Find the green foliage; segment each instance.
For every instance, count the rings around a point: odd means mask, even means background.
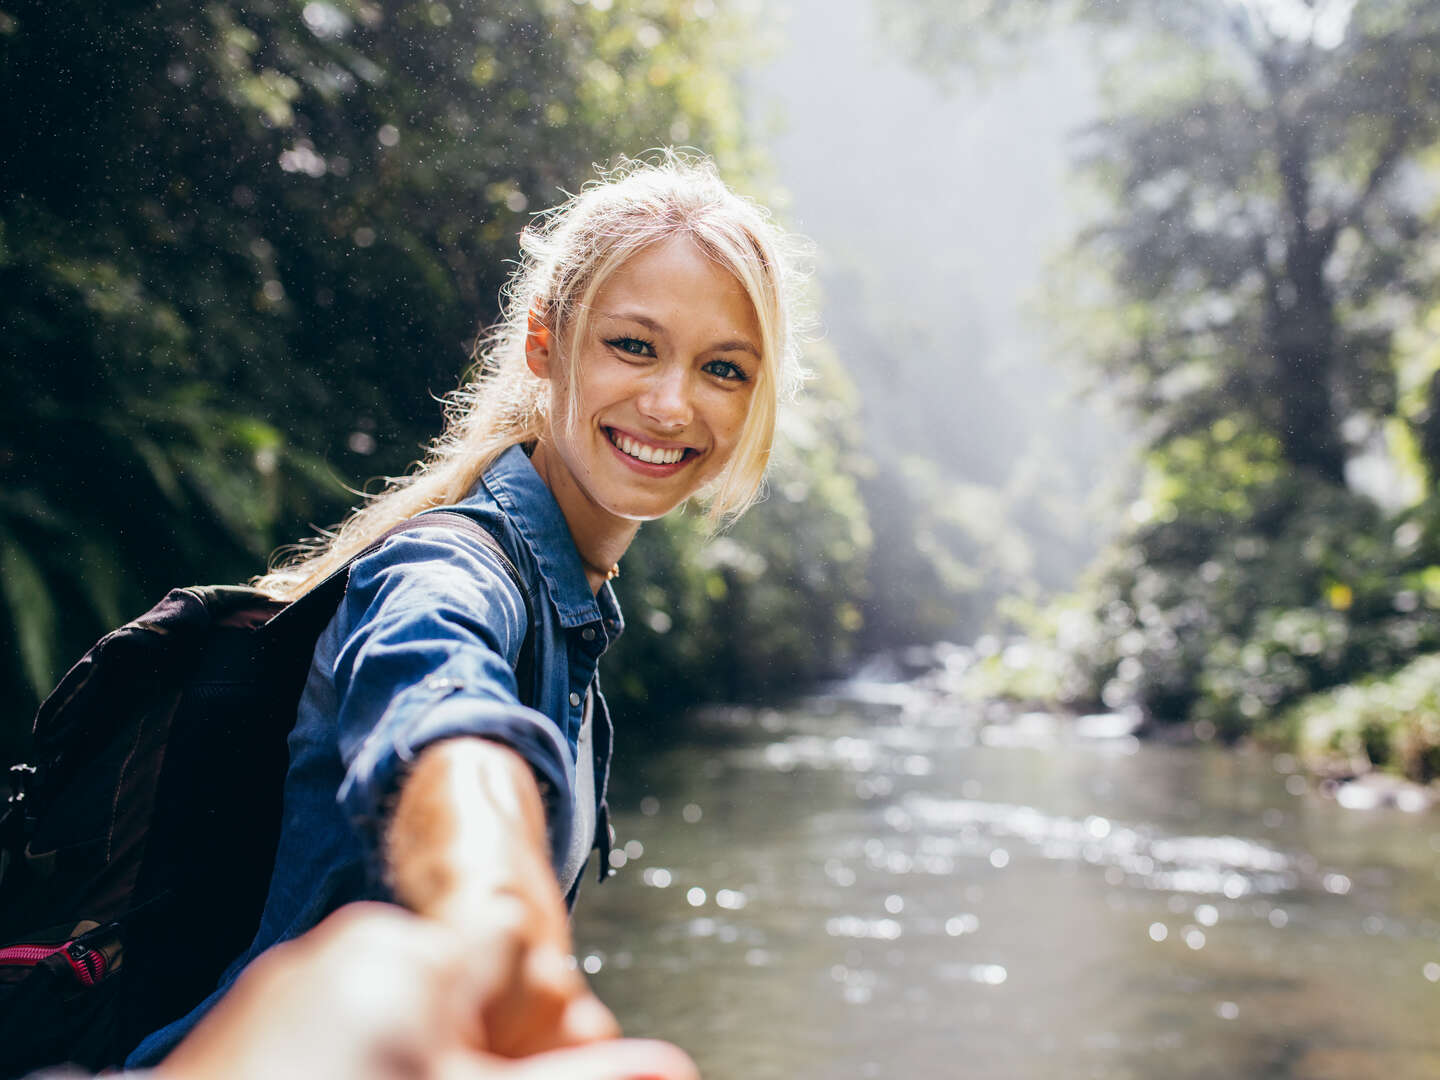
[[[1388,677],[1368,679],[1305,699],[1279,717],[1275,726],[1286,733],[1313,765],[1320,768],[1380,768],[1397,772],[1423,784],[1440,778],[1440,654],[1420,657]]]
[[[1194,721],[1225,737],[1236,737],[1310,693],[1398,667],[1417,654],[1440,648],[1440,548],[1432,504],[1388,518],[1370,501],[1311,478],[1286,477],[1254,492],[1253,503],[1236,515],[1188,516],[1146,523],[1113,549],[1087,596],[1092,614],[1078,623],[1071,617],[1061,640],[1071,663],[1064,682],[1066,696],[1081,706],[1140,707],[1160,724]]]
[[[731,177],[757,176],[756,154],[745,142],[734,76],[751,59],[755,39],[743,7],[706,1],[416,0],[384,5],[358,0],[182,3],[176,0],[126,0],[106,5],[0,1],[0,92],[17,113],[0,156],[0,325],[10,353],[0,371],[0,539],[6,616],[0,623],[0,673],[12,710],[0,743],[15,737],[37,697],[97,634],[180,582],[240,580],[260,570],[270,550],[341,517],[364,478],[403,471],[440,426],[437,398],[459,382],[477,330],[491,320],[526,215],[593,176],[592,164],[667,143],[692,143],[713,154]],[[813,558],[831,557],[828,516],[837,506],[857,559],[863,555],[863,517],[844,483],[816,474],[838,450],[832,421],[796,467],[808,494],[733,535],[779,568],[791,565],[767,527],[816,537]],[[684,522],[646,541],[658,556],[627,559],[626,585],[667,595],[676,580],[675,616],[733,641],[740,631],[697,603],[741,571],[695,569],[701,536]],[[824,600],[753,644],[796,672],[815,668],[803,632],[835,611],[842,582],[825,571],[795,601]],[[734,616],[793,614],[776,592],[736,586]],[[642,678],[667,679],[664,649],[636,659]],[[756,672],[743,665],[733,679],[747,687]],[[843,651],[843,628],[824,647]]]
[[[1423,321],[1434,294],[1436,220],[1426,180],[1440,136],[1440,10],[1427,0],[1269,4],[1206,0],[1011,0],[953,5],[911,0],[891,27],[932,68],[993,62],[997,40],[1016,57],[1044,30],[1082,26],[1103,57],[1105,116],[1081,137],[1078,165],[1103,195],[1105,208],[1080,240],[1071,262],[1088,272],[1074,334],[1100,386],[1146,422],[1144,489],[1120,538],[1094,573],[1088,617],[1066,637],[1070,668],[1052,682],[1086,705],[1139,706],[1160,722],[1192,721],[1231,737],[1310,693],[1397,666],[1440,645],[1440,626],[1426,582],[1439,558],[1428,504],[1394,518],[1347,484],[1347,463],[1389,447],[1413,491],[1417,473],[1440,467],[1440,381]]]
[[[873,648],[957,638],[984,623],[1000,598],[1028,583],[1032,569],[1031,549],[1015,524],[1015,506],[1005,492],[985,485],[948,480],[934,462],[916,455],[880,461],[864,483],[866,505],[871,508],[877,553],[870,576],[870,593],[864,602],[866,643]]]

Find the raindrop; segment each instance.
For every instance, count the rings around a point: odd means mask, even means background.
[[[1326,891],[1336,895],[1345,895],[1349,893],[1352,885],[1350,878],[1343,874],[1336,872],[1332,872],[1324,875],[1322,879],[1322,886]]]
[[[644,796],[640,802],[640,810],[643,815],[648,816],[654,816],[659,813],[660,807],[660,803],[658,799],[652,796]]]
[[[595,954],[589,954],[584,959],[582,966],[586,974],[593,975],[599,972],[603,966],[603,962],[600,956]]]
[[[1422,969],[1423,976],[1429,981],[1433,983],[1440,983],[1440,963],[1432,962],[1427,962]]]
[[[1168,936],[1168,929],[1165,924],[1159,922],[1151,923],[1148,929],[1148,934],[1151,940],[1158,943],[1166,940]]]
[[[1205,934],[1197,928],[1191,927],[1184,931],[1183,938],[1185,943],[1190,949],[1198,951],[1203,948],[1206,942]]]
[[[904,898],[895,894],[888,895],[884,902],[885,911],[890,914],[898,914],[902,912],[904,908]]]
[[[672,882],[672,876],[670,870],[663,868],[647,868],[642,875],[643,884],[656,888],[667,888]]]
[[[682,817],[685,822],[691,824],[697,823],[701,820],[703,812],[701,807],[697,804],[693,803],[689,803],[682,809]]]
[[[612,849],[609,854],[608,858],[609,864],[613,869],[618,870],[624,867],[628,861],[628,857],[624,851],[620,849]]]
[[[392,124],[385,124],[378,129],[377,136],[380,143],[386,147],[393,147],[397,145],[400,140],[400,133],[398,128]]]
[[[1228,1001],[1218,1002],[1215,1008],[1216,1015],[1221,1019],[1232,1020],[1238,1018],[1239,1012],[1239,1006],[1234,1002]]]
[[[731,910],[739,910],[745,907],[748,901],[744,893],[736,890],[722,889],[716,892],[715,901],[720,908]]]
[[[1289,918],[1288,914],[1284,909],[1276,908],[1269,913],[1268,920],[1271,926],[1277,929],[1283,928],[1288,924]]]
[[[1216,925],[1218,921],[1218,911],[1213,905],[1203,904],[1196,908],[1194,914],[1195,920],[1203,926],[1208,927],[1212,927]]]
[[[638,859],[643,855],[644,851],[643,845],[639,840],[633,839],[626,842],[623,849],[629,859]]]
[[[689,889],[686,894],[686,901],[693,907],[700,907],[706,902],[707,896],[706,892],[703,888],[696,886]]]
[[[1002,848],[996,848],[990,854],[989,861],[992,866],[997,869],[1003,869],[1009,864],[1010,858],[1008,851]]]

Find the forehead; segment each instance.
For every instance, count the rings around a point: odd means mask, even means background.
[[[760,332],[755,310],[742,284],[732,273],[687,237],[681,236],[650,245],[629,258],[604,281],[595,295],[594,308],[599,315],[641,314],[661,325],[669,333],[708,337],[744,337],[760,348]]]

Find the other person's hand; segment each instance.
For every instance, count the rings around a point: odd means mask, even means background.
[[[465,947],[463,939],[447,926],[382,904],[353,904],[337,912],[300,939],[272,948],[248,968],[233,989],[155,1071],[156,1080],[535,1080],[698,1080],[693,1063],[670,1044],[643,1040],[612,1040],[512,1060],[476,1050],[484,1001],[497,979],[492,960]]]

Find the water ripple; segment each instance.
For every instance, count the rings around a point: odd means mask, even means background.
[[[999,870],[1011,863],[1010,849],[994,844],[994,838],[1012,838],[1030,846],[1041,858],[1112,867],[1152,889],[1238,898],[1251,894],[1271,895],[1295,888],[1300,881],[1296,859],[1256,841],[1236,836],[1165,836],[1150,828],[1121,825],[1095,815],[1079,818],[1048,815],[1032,807],[963,799],[943,799],[916,794],[885,810],[884,821],[899,833],[939,829],[954,834],[950,851],[934,842],[945,838],[925,837],[919,852],[934,861],[961,854],[986,858]],[[872,865],[902,869],[896,852],[867,847],[866,854]],[[1326,874],[1321,881],[1327,891],[1339,893],[1343,887]],[[915,857],[909,857],[904,872],[914,868]]]

